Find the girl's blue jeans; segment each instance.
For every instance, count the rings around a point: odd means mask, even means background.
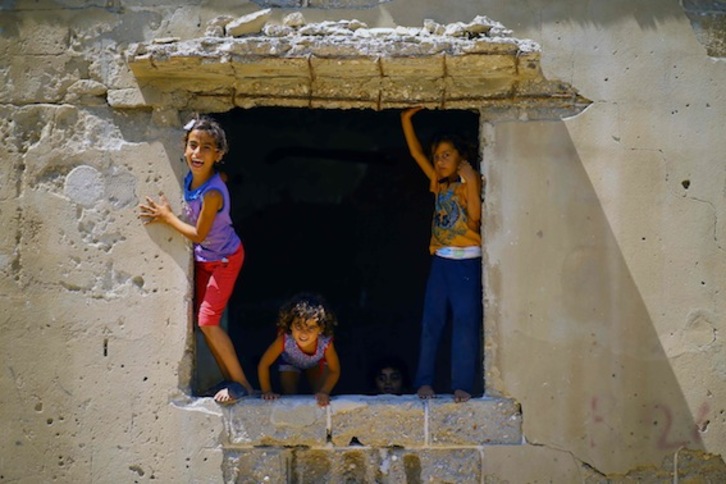
[[[444,258],[434,255],[426,288],[423,312],[418,368],[414,384],[416,388],[426,385],[433,385],[437,350],[450,308],[452,324],[451,374],[452,390],[462,390],[471,393],[478,364],[482,318],[482,299],[481,258],[457,260]]]

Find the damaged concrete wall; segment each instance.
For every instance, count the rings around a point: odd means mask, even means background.
[[[170,98],[154,106],[125,60],[130,44],[172,38],[185,42],[202,36],[220,15],[235,19],[259,10],[258,4],[221,1],[180,7],[173,2],[7,2],[0,8],[0,129],[4,149],[0,154],[0,287],[3,369],[0,377],[3,436],[0,440],[0,480],[85,482],[242,480],[258,454],[273,455],[280,478],[292,478],[286,467],[298,462],[300,475],[328,477],[343,463],[375,467],[376,473],[354,474],[398,481],[442,480],[599,480],[627,475],[646,480],[695,477],[724,480],[726,375],[723,343],[726,277],[723,215],[726,202],[723,132],[725,64],[707,55],[678,1],[538,2],[529,0],[444,3],[398,0],[367,9],[302,9],[308,23],[357,18],[371,27],[421,26],[429,18],[444,25],[485,15],[541,45],[543,78],[564,81],[593,103],[585,112],[567,119],[502,119],[482,109],[483,172],[488,178],[485,225],[486,381],[488,392],[520,402],[525,446],[470,446],[456,450],[428,447],[416,453],[326,448],[324,442],[307,454],[270,450],[222,452],[229,416],[208,401],[190,401],[189,249],[182,239],[165,228],[145,228],[136,221],[134,208],[142,196],[162,191],[178,198],[183,167],[179,162],[180,109],[229,110],[231,100]],[[269,21],[279,24],[293,10],[273,9]]]

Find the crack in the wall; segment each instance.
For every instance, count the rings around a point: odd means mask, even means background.
[[[718,211],[714,205],[711,201],[701,199],[695,196],[684,195],[684,198],[705,204],[709,207],[713,217],[713,230],[712,228],[713,236],[713,240],[717,248],[721,251],[725,250],[723,246],[720,243],[718,235],[718,224],[719,220],[718,215]]]
[[[23,212],[22,208],[18,207],[14,217],[16,230],[15,233],[15,244],[13,250],[12,261],[10,265],[10,270],[13,280],[20,283],[22,270],[23,268],[21,250],[20,250],[22,242],[22,229],[21,231],[23,216]]]
[[[726,464],[720,455],[710,453],[704,450],[692,449],[682,446],[676,449],[674,453],[664,457],[660,465],[641,466],[631,469],[624,473],[610,474],[603,472],[588,462],[581,459],[571,451],[549,444],[527,442],[532,446],[552,449],[569,455],[582,471],[582,482],[589,482],[593,479],[597,480],[606,479],[610,482],[624,480],[642,482],[650,482],[654,479],[671,479],[676,482],[681,478],[700,480],[707,477],[708,482],[718,482],[719,476],[726,479]],[[680,455],[684,457],[679,460]]]
[[[712,201],[703,199],[693,195],[689,195],[688,191],[693,188],[693,181],[688,177],[683,178],[678,183],[684,191],[680,193],[671,185],[672,171],[671,164],[661,149],[657,151],[661,154],[661,160],[665,167],[665,177],[666,187],[672,196],[704,204],[708,206],[713,219],[711,232],[713,240],[717,249],[722,252],[726,250],[719,239],[719,221],[718,210]],[[726,186],[723,191],[726,193]]]

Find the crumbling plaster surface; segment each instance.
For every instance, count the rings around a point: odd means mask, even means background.
[[[604,473],[625,472],[644,460],[654,461],[685,446],[723,455],[726,390],[723,377],[724,285],[724,190],[726,183],[720,122],[711,115],[724,115],[724,94],[718,86],[725,72],[725,63],[709,59],[674,1],[652,28],[644,27],[642,11],[582,37],[543,12],[542,44],[547,59],[543,63],[545,73],[555,71],[594,102],[586,112],[563,123],[500,125],[491,133],[489,175],[489,206],[494,209],[487,220],[490,261],[490,325],[494,317],[493,338],[492,380],[501,378],[501,389],[522,401],[527,440],[572,449],[577,456]],[[550,405],[558,406],[549,419],[527,419],[531,413]],[[557,159],[555,164],[542,163],[542,159]],[[665,48],[666,39],[679,39]],[[517,199],[506,196],[516,190]]]
[[[708,58],[677,1],[613,1],[601,4],[563,0],[545,5],[523,0],[508,2],[395,2],[365,11],[305,10],[308,22],[357,17],[371,26],[421,25],[426,17],[444,24],[485,14],[541,44],[544,78],[564,80],[595,103],[584,113],[567,121],[487,123],[483,130],[488,215],[484,229],[487,242],[487,385],[493,392],[511,396],[522,404],[525,438],[534,445],[488,451],[516,464],[493,467],[500,480],[531,477],[533,452],[537,452],[537,476],[576,476],[570,455],[607,475],[623,475],[637,468],[662,470],[637,477],[669,479],[674,455],[683,446],[703,455],[723,455],[726,445],[726,369],[724,365],[724,209],[726,188],[724,120],[724,63]],[[120,480],[219,482],[222,467],[220,409],[206,400],[190,404],[182,396],[188,381],[188,247],[169,230],[139,226],[133,208],[142,195],[160,190],[178,198],[180,173],[178,108],[143,109],[138,83],[123,56],[130,44],[174,36],[186,41],[203,35],[207,22],[222,14],[235,18],[258,10],[256,5],[222,1],[179,7],[173,2],[18,2],[0,10],[0,135],[5,149],[0,153],[0,292],[3,367],[0,376],[3,436],[0,440],[0,474],[7,481],[116,482]],[[133,110],[109,107],[126,94]]]
[[[110,476],[171,476],[189,472],[186,466],[208,459],[201,451],[214,447],[222,427],[215,413],[187,415],[171,411],[170,400],[181,394],[180,375],[185,373],[186,313],[188,259],[185,245],[168,233],[150,234],[154,243],[134,244],[129,228],[136,226],[137,190],[177,189],[169,164],[156,165],[156,160],[168,157],[160,143],[139,144],[125,141],[118,127],[102,113],[93,113],[68,105],[47,105],[3,106],[1,133],[11,141],[1,155],[3,195],[0,208],[6,243],[2,248],[3,368],[3,428],[1,473],[4,479],[34,482],[56,479],[67,482],[108,482]],[[183,427],[201,439],[191,446],[182,442],[173,454],[157,447],[157,442],[177,442],[179,429]],[[148,123],[148,115],[131,116],[127,120]]]

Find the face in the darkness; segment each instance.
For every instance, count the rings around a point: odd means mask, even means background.
[[[400,394],[402,390],[402,377],[401,373],[398,369],[391,367],[385,367],[387,368],[382,368],[376,376],[375,383],[379,394]]]
[[[455,148],[453,144],[447,141],[442,141],[434,148],[433,155],[434,167],[439,179],[448,178],[457,173],[460,164],[463,159],[459,151]]]

